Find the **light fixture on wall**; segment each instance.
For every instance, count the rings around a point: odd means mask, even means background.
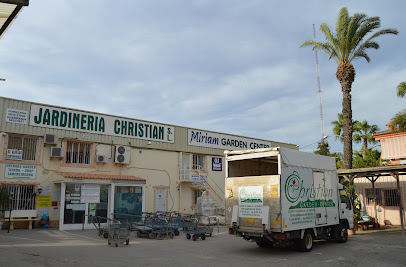
[[[148,141],[146,145],[145,145],[139,149],[139,153],[142,153],[142,149],[149,145],[153,144],[152,143],[151,141]]]

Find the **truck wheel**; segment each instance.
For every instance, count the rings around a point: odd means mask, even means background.
[[[299,239],[297,245],[298,245],[298,249],[303,252],[308,252],[312,250],[314,241],[313,233],[309,230],[306,230],[304,234],[303,239]]]
[[[348,239],[348,234],[347,227],[344,225],[340,224],[338,228],[337,237],[337,242],[341,243],[345,243]]]

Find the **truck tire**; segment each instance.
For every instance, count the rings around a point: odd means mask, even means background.
[[[313,234],[311,230],[306,230],[304,234],[303,239],[298,239],[297,242],[297,246],[300,251],[305,252],[309,252],[312,250],[314,242],[314,238]]]
[[[341,224],[338,226],[337,237],[337,242],[341,243],[345,243],[348,239],[348,233],[346,225]]]
[[[264,248],[269,248],[273,247],[274,243],[273,245],[273,242],[266,240],[260,240],[262,241],[257,241],[256,243],[259,247]]]

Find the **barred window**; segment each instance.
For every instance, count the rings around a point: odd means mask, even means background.
[[[384,192],[385,206],[399,206],[399,199],[397,189],[385,189]]]
[[[10,195],[11,205],[11,209],[14,210],[34,210],[36,209],[35,200],[35,187],[32,185],[9,185],[5,184],[4,186],[6,187]]]
[[[372,205],[374,204],[374,200],[373,189],[366,189],[366,191],[367,205]],[[382,205],[382,189],[375,189],[376,193],[377,205]]]
[[[66,163],[73,164],[90,164],[91,162],[91,144],[87,143],[75,142],[67,142],[66,157]]]
[[[205,170],[205,156],[203,155],[193,155],[193,164],[192,168],[198,170]]]
[[[6,158],[10,160],[36,161],[37,154],[37,150],[38,138],[34,137],[29,137],[13,135],[9,135],[8,139],[7,150],[7,154]]]

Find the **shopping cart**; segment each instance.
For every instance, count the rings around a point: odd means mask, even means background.
[[[186,235],[187,239],[191,239],[191,237],[193,241],[196,241],[199,237],[203,240],[207,239],[206,238],[206,235],[211,228],[210,236],[212,232],[212,227],[202,227],[198,225],[198,220],[195,215],[184,215],[182,219],[183,223],[183,230]]]
[[[116,247],[120,244],[124,244],[129,245],[130,234],[129,225],[127,222],[119,223],[121,222],[113,222],[115,223],[110,223],[110,227],[108,235],[108,244],[110,245],[114,244]]]

